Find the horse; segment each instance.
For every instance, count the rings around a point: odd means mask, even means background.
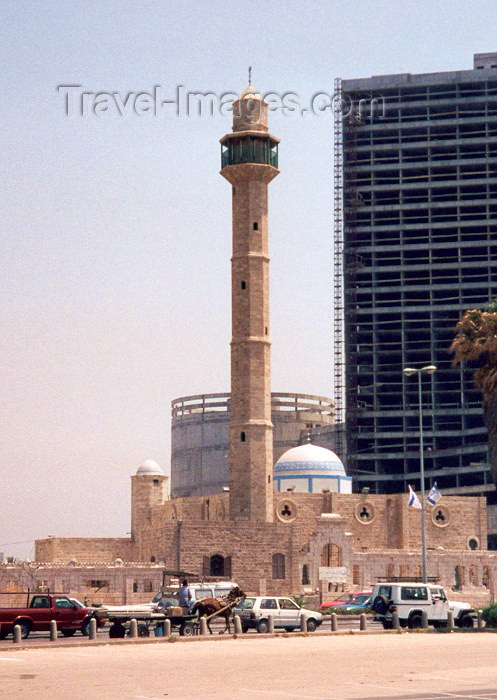
[[[212,631],[210,624],[210,616],[217,617],[224,617],[226,628],[219,633],[222,634],[226,631],[230,632],[230,624],[229,620],[232,608],[240,599],[244,599],[245,595],[239,587],[234,587],[227,596],[220,598],[208,598],[196,602],[192,609],[192,614],[197,614],[199,618],[205,615],[209,618],[206,623],[211,635]]]

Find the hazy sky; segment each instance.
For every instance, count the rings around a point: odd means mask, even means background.
[[[296,93],[305,105],[316,92],[332,93],[334,77],[353,78],[385,73],[426,72],[472,68],[472,53],[496,50],[497,4],[493,1],[422,0],[298,2],[66,2],[2,2],[0,8],[2,193],[0,267],[2,298],[0,408],[0,551],[30,557],[35,537],[91,535],[124,536],[129,529],[129,478],[143,459],[152,458],[169,470],[170,401],[181,395],[229,390],[231,198],[229,185],[220,176],[220,137],[231,128],[229,116],[177,116],[172,107],[161,116],[107,114],[68,117],[59,84],[77,84],[90,93],[150,92],[159,84],[165,99],[173,99],[178,84],[187,90],[220,94],[245,88],[248,64],[253,66],[253,83],[260,92]],[[332,188],[333,124],[330,116],[281,116],[271,116],[271,131],[280,137],[280,176],[270,185],[271,323],[273,390],[330,394],[332,390]]]

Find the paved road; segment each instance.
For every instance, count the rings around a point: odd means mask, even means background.
[[[244,636],[239,639],[195,640],[173,643],[168,642],[74,647],[0,650],[0,698],[7,699],[25,697],[43,700],[78,699],[173,700],[278,700],[282,698],[305,700],[445,700],[455,699],[486,700],[497,699],[497,635],[488,633],[462,634],[405,634],[355,635],[262,638],[258,635]]]

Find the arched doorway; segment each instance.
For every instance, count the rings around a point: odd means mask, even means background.
[[[323,546],[321,556],[321,567],[342,567],[342,549],[337,544],[329,543]]]

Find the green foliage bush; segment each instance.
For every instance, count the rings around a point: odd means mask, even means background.
[[[482,609],[482,617],[488,627],[497,628],[497,605],[495,604]]]

